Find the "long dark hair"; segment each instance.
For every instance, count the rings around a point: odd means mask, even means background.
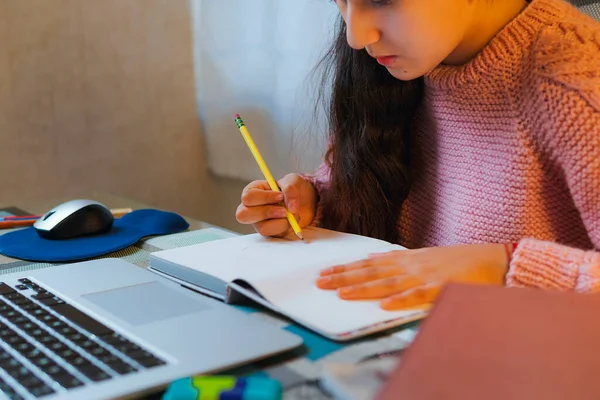
[[[413,81],[401,81],[395,78],[364,50],[353,50],[346,41],[346,25],[340,17],[336,36],[329,50],[316,67],[323,67],[323,78],[320,91],[320,99],[326,101],[327,121],[330,146],[325,156],[330,168],[330,185],[321,198],[323,213],[320,225],[325,228],[373,237],[396,243],[398,239],[397,221],[402,204],[408,194],[410,185],[409,170],[409,143],[412,120],[423,94],[423,83],[421,78]],[[323,96],[330,90],[330,95]]]

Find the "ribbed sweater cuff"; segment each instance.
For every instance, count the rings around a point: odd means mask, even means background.
[[[573,290],[581,292],[588,292],[600,290],[600,254],[592,251],[585,251],[550,242],[533,239],[523,239],[519,243],[513,255],[507,276],[506,285],[512,287],[523,287],[560,290],[564,291]]]

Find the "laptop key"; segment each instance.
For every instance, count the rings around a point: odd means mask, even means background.
[[[110,368],[116,372],[121,375],[123,375],[134,372],[138,369],[120,360],[109,364],[107,364]]]
[[[108,364],[119,362],[122,360],[117,356],[111,353],[108,353],[99,357],[98,356],[98,360],[105,364],[110,365]]]
[[[15,336],[11,336],[5,339],[5,343],[6,343],[12,347],[14,348],[15,347],[22,343],[27,342],[22,337],[17,335],[15,331]]]
[[[18,314],[13,317],[9,318],[9,321],[18,326],[27,322],[29,322],[29,319],[26,317],[20,314]]]
[[[39,386],[45,382],[41,381],[36,375],[30,374],[26,376],[19,380],[19,384],[20,384],[27,389],[31,389],[31,388]]]
[[[114,344],[113,347],[119,351],[125,354],[133,353],[134,352],[143,351],[143,349],[139,346],[131,342],[123,342],[125,343]]]
[[[21,309],[26,311],[29,312],[30,312],[36,309],[40,309],[40,306],[33,302],[32,302],[21,305],[20,304]]]
[[[41,336],[38,340],[39,342],[45,346],[51,345],[59,340],[54,337],[49,335],[45,336]]]
[[[151,353],[145,350],[141,349],[138,350],[125,353],[126,355],[135,360],[142,359],[150,357],[154,357],[155,356]]]
[[[64,303],[52,307],[52,310],[84,329],[97,336],[111,332],[112,330],[87,315],[71,305]]]
[[[79,332],[73,330],[73,332],[67,333],[65,336],[74,343],[79,345],[81,343],[89,339],[88,338],[88,337]]]
[[[39,293],[43,293],[48,292],[45,289],[35,284],[32,284],[31,287],[31,289]]]
[[[111,376],[98,367],[90,363],[91,364],[84,365],[79,368],[78,367],[78,371],[91,380],[95,382],[105,380],[110,378]]]
[[[29,304],[30,304],[33,302],[29,299],[24,297],[24,298],[17,299],[13,301],[14,304],[20,306],[20,307]]]
[[[138,359],[135,359],[139,364],[146,368],[151,368],[166,364],[164,361],[154,356],[150,356],[150,357]]]
[[[56,341],[51,343],[47,346],[51,351],[56,352],[63,350],[67,348],[68,348],[63,342],[56,340]]]
[[[43,356],[32,360],[32,363],[36,365],[39,368],[43,370],[54,363],[48,356],[45,355]]]
[[[16,333],[11,328],[4,326],[1,328],[0,329],[0,338],[4,339],[5,338],[13,335]]]
[[[26,341],[24,341],[20,343],[14,346],[13,346],[15,350],[21,354],[24,354],[34,349],[35,347],[30,343]]]
[[[72,358],[78,357],[79,355],[79,353],[74,350],[70,348],[66,347],[66,348],[60,351],[56,352],[57,355],[63,359],[67,360],[67,361]]]
[[[32,348],[32,349],[24,353],[22,353],[23,356],[29,360],[32,360],[43,357],[46,355],[40,349],[36,348]]]
[[[5,371],[9,375],[27,389],[33,396],[38,397],[55,392],[51,388],[46,385],[23,365],[11,356],[10,366],[3,365],[2,367]]]
[[[43,322],[47,324],[49,324],[55,321],[59,321],[59,319],[54,316],[50,314],[44,314],[46,315],[41,315],[38,319]]]
[[[54,378],[56,382],[66,389],[68,389],[76,387],[83,386],[83,382],[78,379],[70,374],[66,372],[64,374],[57,376]]]
[[[44,292],[39,292],[31,297],[34,299],[39,300],[41,300],[46,298],[50,298],[54,296],[55,295],[51,293],[46,291]]]
[[[6,295],[12,293],[16,292],[15,291],[12,287],[2,282],[0,282],[0,295]]]
[[[33,316],[35,318],[39,320],[42,316],[49,315],[48,311],[45,310],[38,306],[38,308],[36,308],[30,311],[29,314]]]
[[[50,307],[53,306],[60,304],[64,304],[65,303],[64,300],[61,299],[55,296],[51,297],[50,297],[39,300],[40,302],[41,303]]]
[[[124,342],[122,341],[127,341],[127,339],[113,331],[112,331],[108,333],[100,336],[100,339],[107,343],[111,345],[117,343]]]
[[[29,289],[27,285],[21,284],[17,285],[14,287],[19,290],[25,290]]]
[[[0,361],[0,368],[4,369],[6,371],[13,369],[19,366],[19,362],[10,355],[11,354],[5,353],[9,356],[4,358]]]
[[[96,358],[109,354],[111,354],[109,351],[102,347],[98,345],[96,345],[90,347],[86,349],[89,354],[90,354]]]
[[[79,332],[69,326],[65,325],[58,328],[56,328],[56,332],[70,339],[71,336],[75,336],[76,334],[81,335]]]
[[[50,328],[54,331],[58,331],[60,329],[64,327],[68,327],[68,325],[64,322],[58,319],[54,320],[52,320],[47,324],[49,328]]]
[[[89,361],[85,358],[84,358],[79,355],[69,360],[66,360],[73,366],[78,369],[82,366],[85,365],[89,364]]]
[[[32,395],[36,397],[40,397],[45,396],[54,392],[55,391],[48,386],[44,384],[43,384],[39,386],[31,389],[29,391]]]
[[[20,330],[21,329],[30,335],[32,334],[32,332],[39,329],[38,325],[37,325],[32,322],[28,320],[28,321],[25,322],[19,325]]]
[[[26,299],[26,297],[20,293],[14,291],[10,293],[4,293],[3,296],[6,299],[11,300]]]
[[[4,379],[0,378],[0,391],[6,395],[9,399],[14,400],[23,400],[23,397],[15,391],[15,389],[8,384]]]
[[[10,321],[10,320],[15,318],[19,316],[20,315],[17,310],[12,309],[8,311],[7,311],[3,316]]]

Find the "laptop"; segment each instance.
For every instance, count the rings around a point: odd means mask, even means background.
[[[167,385],[174,380],[191,375],[214,373],[296,348],[302,344],[301,338],[270,323],[256,318],[216,300],[201,295],[147,270],[116,258],[98,260],[62,265],[40,270],[0,275],[0,398],[18,399],[71,400],[115,399],[145,394]]]

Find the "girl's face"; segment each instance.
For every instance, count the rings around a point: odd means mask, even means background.
[[[347,41],[352,48],[359,50],[364,49],[381,64],[385,66],[394,77],[401,80],[411,80],[424,75],[445,61],[450,61],[450,57],[469,33],[474,19],[476,1],[472,0],[335,0],[347,27]]]

